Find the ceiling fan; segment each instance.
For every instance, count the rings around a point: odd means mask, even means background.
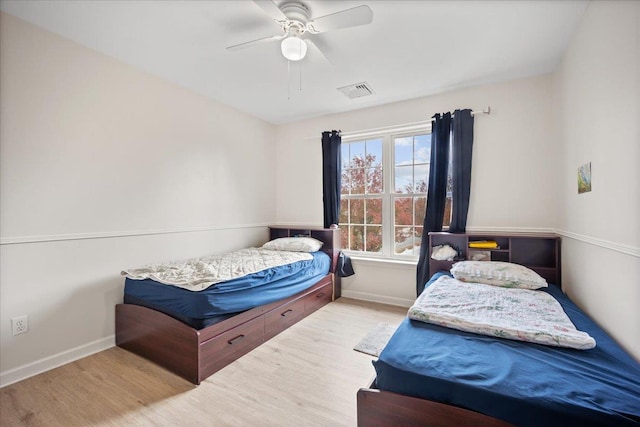
[[[322,55],[327,57],[311,39],[313,35],[339,29],[370,24],[373,18],[373,12],[368,6],[362,5],[323,16],[314,18],[310,18],[309,8],[299,1],[286,1],[278,6],[273,0],[252,0],[281,26],[282,33],[257,39],[227,47],[226,50],[238,50],[266,42],[281,41],[281,51],[284,57],[291,61],[299,61],[305,57],[309,45],[318,50]]]

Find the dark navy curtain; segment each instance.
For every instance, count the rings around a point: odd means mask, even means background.
[[[423,225],[423,231],[419,259],[417,267],[417,281],[416,285],[417,295],[421,293],[430,276],[429,268],[428,249],[429,240],[428,233],[432,231],[442,231],[446,197],[446,191],[448,175],[449,153],[451,126],[451,113],[433,115],[432,122],[430,167],[427,197],[426,212]]]
[[[341,137],[339,131],[333,130],[324,132],[322,134],[323,172],[323,194],[324,216],[324,228],[329,228],[333,225],[337,225],[339,221],[341,185]],[[341,252],[338,261],[338,274],[342,277],[346,277],[355,274],[349,257]]]
[[[341,137],[338,131],[334,130],[330,132],[323,132],[322,137],[323,167],[323,192],[324,214],[324,228],[328,228],[333,224],[338,225],[340,204],[341,180]]]
[[[455,110],[452,128],[453,141],[452,150],[452,217],[448,232],[457,233],[464,233],[466,229],[467,217],[469,205],[470,193],[472,158],[473,134],[474,118],[471,113],[471,109]]]

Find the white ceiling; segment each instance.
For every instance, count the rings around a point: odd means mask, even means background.
[[[343,29],[314,36],[314,40],[321,45],[331,62],[311,51],[303,61],[292,63],[289,77],[287,60],[280,54],[278,42],[257,45],[240,51],[227,51],[224,47],[282,32],[280,27],[253,2],[248,0],[224,1],[75,1],[1,1],[0,7],[3,11],[211,98],[276,124],[430,95],[458,88],[502,81],[550,72],[557,66],[571,34],[583,14],[588,1],[520,1],[395,1],[391,0],[323,1],[304,0],[314,18],[364,4],[373,10],[373,24]],[[365,81],[376,93],[364,98],[348,99],[336,88]]]

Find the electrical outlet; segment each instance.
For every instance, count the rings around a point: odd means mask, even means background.
[[[12,325],[12,331],[14,336],[25,333],[29,331],[28,318],[27,314],[22,316],[19,316],[11,319]]]

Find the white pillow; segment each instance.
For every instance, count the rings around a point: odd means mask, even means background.
[[[546,280],[530,269],[521,265],[512,263],[495,261],[462,261],[454,264],[450,270],[454,278],[462,281],[479,283],[510,288],[533,289],[543,288],[548,286]]]
[[[323,246],[323,242],[310,237],[287,237],[283,238],[278,238],[270,241],[264,244],[263,248],[267,249],[284,251],[303,252],[316,252]]]

